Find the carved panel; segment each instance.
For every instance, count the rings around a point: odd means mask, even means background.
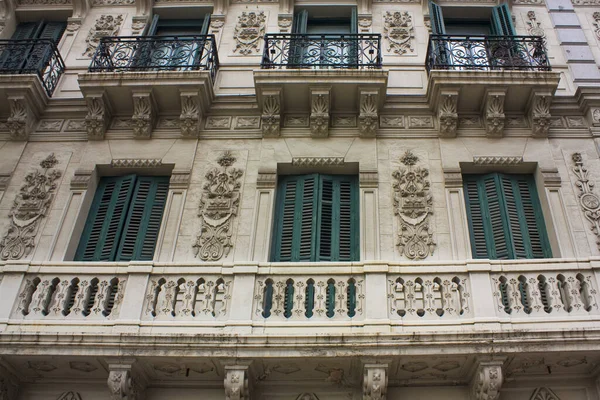
[[[250,11],[248,12],[243,12],[238,18],[237,24],[234,31],[234,37],[236,44],[233,52],[243,55],[253,55],[259,53],[261,49],[261,41],[265,33],[265,25],[266,17],[263,11]]]
[[[53,153],[40,163],[42,170],[36,170],[28,174],[25,178],[25,183],[21,188],[15,199],[14,204],[9,214],[10,224],[7,232],[0,243],[0,260],[18,260],[29,255],[35,246],[35,239],[42,220],[51,206],[57,187],[57,182],[62,174],[60,170],[52,169],[59,163],[55,156]]]
[[[392,174],[396,181],[393,185],[394,195],[394,212],[399,217],[400,227],[397,245],[401,254],[412,260],[419,260],[424,259],[433,254],[436,244],[433,240],[430,230],[429,219],[432,214],[433,204],[428,177],[429,173],[428,169],[414,166],[419,162],[419,158],[408,150],[399,161],[407,167],[401,168]]]
[[[231,239],[233,232],[233,222],[239,208],[241,184],[239,180],[243,174],[242,169],[230,168],[237,160],[228,150],[217,161],[220,167],[210,170],[205,176],[207,181],[203,187],[204,191],[201,198],[199,214],[202,220],[201,232],[194,246],[196,256],[205,261],[216,261],[228,255],[233,246]]]
[[[414,37],[414,28],[411,14],[406,11],[397,11],[393,12],[387,11],[384,16],[384,37],[387,41],[388,45],[387,49],[388,51],[399,55],[403,55],[409,52],[414,52],[412,41]]]
[[[86,47],[83,53],[83,56],[89,57],[93,56],[101,38],[105,36],[116,36],[120,28],[123,21],[123,17],[122,13],[117,15],[102,15],[96,19],[95,24],[90,30],[86,39]]]
[[[589,174],[587,168],[584,167],[581,153],[573,153],[572,158],[575,165],[573,171],[577,178],[576,186],[578,187],[580,192],[579,197],[579,202],[585,217],[590,222],[592,231],[597,237],[597,245],[600,250],[600,197],[593,192],[594,183],[589,181]]]

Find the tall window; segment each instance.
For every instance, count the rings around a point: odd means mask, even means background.
[[[464,187],[471,241],[473,258],[506,259],[518,259],[547,258],[552,257],[550,246],[534,181],[532,175],[513,175],[497,173],[482,175],[463,175]]]
[[[18,24],[11,38],[17,45],[11,46],[10,50],[0,53],[0,69],[16,71],[21,70],[37,70],[44,69],[47,65],[52,55],[52,50],[50,46],[36,45],[31,40],[36,39],[50,41],[57,45],[66,27],[66,22],[59,22],[40,21],[36,22],[26,22]]]
[[[516,36],[516,31],[512,22],[512,17],[509,9],[506,3],[490,8],[473,8],[466,11],[464,7],[449,7],[444,9],[430,0],[429,7],[432,31],[433,34],[472,35]]]
[[[272,261],[359,261],[359,225],[358,184],[356,176],[311,174],[307,175],[283,177],[280,181],[278,187],[275,220],[273,234]]]
[[[118,177],[105,177],[101,179],[95,194],[87,219],[85,227],[76,252],[75,261],[112,261],[149,260],[153,259],[169,187],[169,177],[127,175]]]

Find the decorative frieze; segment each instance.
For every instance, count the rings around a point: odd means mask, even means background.
[[[199,92],[183,92],[180,94],[181,102],[181,113],[179,119],[179,124],[182,136],[190,138],[198,137],[200,129],[200,123],[202,116],[200,105]]]
[[[107,36],[116,36],[118,33],[123,21],[123,14],[113,15],[108,15],[104,14],[97,18],[94,25],[90,30],[86,39],[86,47],[83,53],[83,56],[89,57],[93,56],[99,43],[101,38]]]
[[[154,168],[159,167],[163,164],[161,159],[111,159],[111,166],[114,168]]]
[[[304,128],[309,126],[309,116],[286,115],[284,121],[284,125],[285,127],[296,128]]]
[[[344,166],[344,157],[293,157],[292,160],[292,165],[295,166]]]
[[[456,137],[458,125],[458,115],[457,111],[458,99],[458,91],[446,91],[439,94],[438,109],[437,113],[440,135],[442,137]]]
[[[361,137],[375,137],[377,133],[379,118],[379,92],[376,90],[359,90],[359,100],[360,104],[358,121],[359,133]]]
[[[498,166],[504,166],[517,165],[523,163],[523,156],[473,156],[473,163],[476,165],[482,165],[491,166],[489,165]]]
[[[7,125],[10,133],[10,137],[14,140],[27,140],[31,132],[36,119],[34,115],[30,104],[25,96],[9,96],[8,100],[10,108],[10,115],[7,121]]]
[[[503,381],[502,361],[482,361],[477,367],[471,383],[471,391],[474,400],[497,400],[500,396],[500,391]]]
[[[422,260],[433,254],[436,244],[433,240],[430,230],[429,220],[433,212],[433,202],[428,177],[429,173],[428,169],[414,166],[419,162],[419,158],[409,150],[399,160],[407,168],[401,168],[392,174],[395,180],[393,185],[394,195],[394,213],[399,217],[400,227],[397,245],[401,254],[412,260]]]
[[[365,364],[363,370],[363,400],[386,400],[388,381],[388,364]]]
[[[551,116],[550,111],[551,100],[552,98],[549,93],[535,93],[532,97],[530,108],[529,116],[532,128],[532,137],[547,137],[549,132]]]
[[[134,137],[147,139],[151,137],[155,125],[157,120],[157,106],[151,91],[145,91],[141,92],[133,92],[133,102],[132,129]]]
[[[380,116],[380,127],[383,128],[399,128],[397,129],[405,128],[405,120],[404,116]]]
[[[386,11],[384,18],[384,37],[387,41],[388,45],[387,49],[388,51],[398,55],[403,55],[409,52],[414,52],[414,48],[412,42],[414,38],[414,29],[412,17],[410,13],[406,11],[396,11],[394,12]]]
[[[202,220],[201,232],[193,246],[196,256],[205,261],[217,261],[228,255],[233,246],[231,239],[233,232],[233,221],[238,212],[240,197],[241,182],[239,180],[243,174],[242,169],[230,168],[237,161],[230,151],[225,151],[217,161],[220,167],[210,170],[205,176],[207,180],[203,187],[204,191],[199,205],[199,215]]]
[[[262,125],[262,131],[263,137],[277,137],[280,135],[281,117],[282,108],[281,99],[281,90],[275,91],[263,92],[261,121]]]
[[[330,94],[330,88],[320,88],[318,89],[311,89],[310,98],[311,106],[310,123],[311,137],[327,137],[329,132],[330,110],[331,103]]]
[[[135,0],[93,0],[93,5],[96,6],[112,6],[131,5],[135,4]]]
[[[225,380],[224,378],[225,396],[225,400],[246,400],[250,399],[249,389],[248,366],[242,366],[236,365],[234,366],[225,366]]]
[[[35,240],[42,220],[46,215],[51,206],[57,187],[57,181],[62,176],[62,172],[53,168],[59,163],[55,156],[51,154],[40,163],[41,170],[36,170],[30,173],[25,178],[24,183],[15,199],[14,204],[9,214],[10,224],[7,232],[0,243],[0,260],[18,260],[29,255],[35,246]]]
[[[504,91],[493,91],[487,93],[485,107],[484,123],[486,131],[488,137],[499,137],[503,136],[506,118],[504,112],[504,108],[506,92]]]
[[[600,249],[600,197],[593,192],[594,183],[589,180],[589,171],[584,167],[583,160],[581,153],[572,153],[572,159],[575,165],[573,172],[577,178],[576,185],[579,189],[579,202],[585,217],[591,225],[592,232],[596,235],[598,248]]]
[[[534,36],[538,36],[545,37],[545,33],[543,29],[541,28],[541,24],[537,19],[535,12],[533,10],[529,10],[527,14],[527,18],[528,18],[527,22],[526,22],[528,26],[527,30],[529,35]]]
[[[101,94],[96,95],[90,95],[85,97],[88,112],[85,118],[85,126],[89,140],[96,140],[103,139],[110,121],[111,113],[106,98]]]
[[[600,5],[600,0],[572,0],[572,2],[574,5],[581,6],[595,6]]]
[[[250,11],[246,12],[242,12],[238,19],[234,32],[234,38],[236,45],[233,52],[243,55],[254,55],[259,53],[261,49],[261,41],[265,33],[265,25],[266,17],[263,11]]]
[[[238,130],[249,129],[256,129],[260,128],[260,117],[256,116],[238,116],[235,120],[235,124],[234,129]]]

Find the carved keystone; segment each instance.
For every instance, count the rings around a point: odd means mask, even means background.
[[[180,92],[181,100],[181,106],[180,123],[181,135],[184,137],[198,137],[202,114],[200,106],[200,102],[199,93],[197,92]]]
[[[85,118],[85,124],[89,141],[90,140],[98,140],[103,139],[110,122],[111,114],[108,101],[103,93],[99,94],[87,95],[85,98],[88,112]]]
[[[249,395],[248,372],[248,366],[235,365],[233,366],[225,366],[225,380],[224,378],[225,396],[225,400],[247,400],[251,397]]]
[[[8,96],[8,99],[10,107],[10,115],[7,121],[7,125],[10,133],[10,137],[14,140],[27,140],[33,129],[34,124],[38,121],[34,113],[32,107],[26,96],[22,95],[18,96]]]
[[[458,117],[457,110],[459,91],[457,90],[442,91],[439,95],[437,103],[437,113],[440,135],[442,137],[456,137],[458,125]]]
[[[277,90],[267,91],[262,92],[262,113],[261,117],[262,125],[262,131],[263,137],[280,137],[280,133],[282,108],[282,93],[281,88]]]
[[[486,131],[488,137],[502,137],[504,132],[505,120],[504,107],[506,91],[491,91],[486,94],[483,119]]]
[[[385,400],[387,391],[388,381],[387,368],[388,370],[388,364],[364,364],[363,385],[363,400]]]
[[[330,94],[331,90],[330,88],[310,88],[310,102],[311,106],[310,123],[311,136],[319,138],[328,136],[330,119],[330,112],[331,98]]]
[[[379,101],[380,99],[378,90],[369,90],[359,89],[359,119],[358,117],[359,132],[361,137],[375,137],[377,132],[379,119]]]
[[[133,133],[136,138],[150,138],[157,119],[157,106],[151,91],[140,91],[133,93],[133,106],[132,125]]]
[[[495,360],[491,361],[481,361],[477,366],[471,382],[471,391],[473,400],[497,400],[500,396],[500,392],[503,381],[503,370],[502,372],[503,361],[499,360]]]
[[[551,123],[550,104],[551,106],[552,97],[551,93],[545,92],[540,93],[536,92],[531,97],[529,108],[529,117],[532,128],[532,137],[547,137]]]
[[[143,390],[145,385],[145,381],[139,374],[135,373],[133,367],[136,359],[124,359],[122,360],[114,360],[108,364],[109,369],[108,386],[111,400],[144,400]]]

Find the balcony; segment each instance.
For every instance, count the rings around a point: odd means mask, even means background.
[[[286,127],[286,115],[292,117],[294,121],[305,121],[313,137],[328,137],[329,127],[335,127],[334,120],[336,115],[343,116],[354,122],[344,128],[355,128],[361,136],[374,137],[377,130],[378,112],[383,103],[386,91],[388,73],[382,69],[381,34],[317,35],[294,34],[266,34],[265,39],[265,46],[260,70],[254,70],[254,78],[259,104],[262,110],[263,136],[280,136],[282,127]]]
[[[213,86],[219,66],[218,56],[214,34],[176,37],[107,37],[102,39],[93,58],[87,74],[81,74],[78,81],[88,105],[87,127],[89,139],[102,139],[108,127],[114,109],[132,116],[131,124],[134,136],[140,138],[150,138],[158,113],[180,115],[182,135],[188,137],[198,137],[201,115],[207,111],[214,97]],[[148,87],[148,82],[153,82],[152,87]]]
[[[553,95],[558,85],[559,75],[551,70],[543,38],[532,36],[476,36],[432,35],[429,42],[426,61],[426,66],[429,73],[428,94],[428,101],[432,109],[437,115],[441,136],[452,137],[457,136],[458,114],[472,116],[476,114],[481,115],[488,136],[498,137],[503,135],[506,115],[523,116],[534,137],[547,137],[550,121],[550,108]]]

